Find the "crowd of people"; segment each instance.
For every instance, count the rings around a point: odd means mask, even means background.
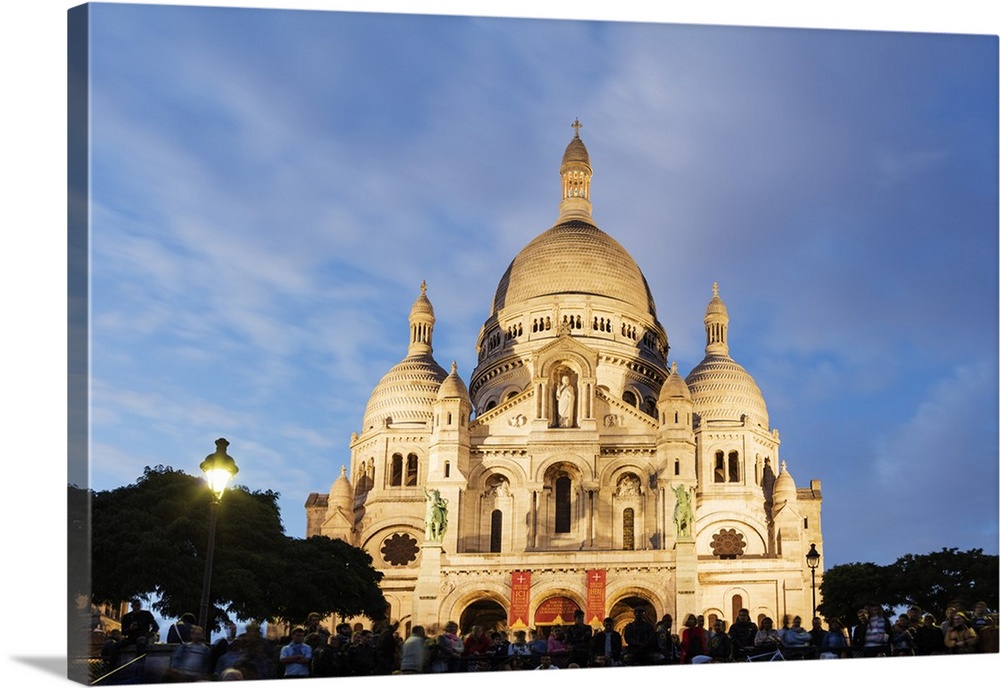
[[[488,632],[478,624],[462,635],[456,622],[450,622],[433,635],[422,625],[413,626],[404,640],[397,624],[384,624],[373,630],[355,630],[347,623],[339,624],[332,633],[323,625],[319,614],[310,614],[305,624],[292,628],[289,635],[275,642],[264,637],[256,624],[250,623],[240,635],[231,623],[224,638],[209,646],[192,615],[186,615],[168,629],[168,639],[176,644],[167,681],[231,680],[516,670],[547,670],[638,665],[717,663],[771,658],[777,653],[788,660],[997,652],[997,617],[980,601],[970,614],[957,606],[948,609],[940,625],[933,615],[913,606],[893,621],[877,604],[859,610],[853,627],[832,618],[826,627],[818,616],[807,630],[798,616],[784,618],[779,629],[768,616],[754,622],[747,609],[741,609],[732,624],[713,618],[707,629],[704,617],[688,614],[676,632],[670,613],[654,624],[642,606],[634,607],[632,620],[619,632],[613,619],[608,617],[597,631],[584,621],[583,611],[577,611],[572,625]],[[135,643],[138,632],[148,629],[149,619],[138,613],[137,627],[129,617],[128,635],[109,640],[101,656],[113,667],[122,646]]]

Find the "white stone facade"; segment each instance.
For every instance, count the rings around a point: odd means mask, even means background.
[[[307,501],[308,533],[341,538],[368,551],[384,575],[383,587],[393,620],[432,627],[456,619],[465,631],[475,622],[498,628],[510,624],[514,572],[530,572],[526,626],[552,624],[545,602],[560,597],[586,612],[588,621],[599,625],[602,614],[627,622],[631,606],[642,601],[656,618],[672,613],[676,628],[687,612],[733,621],[737,608],[748,607],[753,617],[812,614],[812,579],[805,556],[811,542],[822,555],[820,481],[798,489],[779,457],[779,435],[769,424],[765,402],[752,377],[729,356],[728,315],[716,285],[707,307],[705,359],[684,379],[668,362],[669,343],[642,272],[623,247],[593,224],[589,195],[592,172],[586,148],[577,133],[567,148],[562,163],[563,193],[558,221],[524,247],[503,275],[477,342],[478,363],[466,386],[453,365],[450,374],[433,359],[432,339],[435,317],[424,284],[411,312],[408,355],[388,372],[373,392],[359,434],[352,436],[350,474],[343,471],[328,493],[313,493]],[[435,490],[447,501],[447,523],[439,542],[425,526],[428,491]],[[587,586],[595,571],[604,573],[603,593]],[[690,500],[687,513],[677,500]]]

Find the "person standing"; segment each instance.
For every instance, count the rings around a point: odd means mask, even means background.
[[[435,673],[455,672],[459,670],[461,663],[461,657],[464,650],[464,642],[458,634],[459,626],[455,621],[448,621],[444,628],[444,632],[437,637],[436,646],[436,657],[431,666],[431,671]]]
[[[708,640],[708,647],[707,654],[711,659],[712,662],[728,662],[732,661],[732,650],[733,646],[731,637],[725,632],[723,620],[717,619],[714,623],[714,633]]]
[[[688,614],[684,622],[684,627],[681,638],[681,655],[680,662],[683,664],[691,664],[694,657],[707,655],[707,646],[704,629],[698,625],[697,618],[694,614]]]
[[[418,625],[412,627],[410,634],[402,647],[400,663],[400,672],[406,674],[423,673],[427,664],[428,652],[426,633],[423,626]]]
[[[733,653],[734,659],[740,660],[746,657],[750,650],[754,648],[756,635],[758,631],[757,625],[750,618],[749,610],[745,608],[739,610],[736,621],[731,626],[729,630],[729,635],[733,642]]]
[[[623,656],[625,664],[634,665],[645,665],[654,663],[654,659],[658,652],[655,628],[645,615],[645,607],[640,605],[633,608],[634,619],[624,629],[623,637],[627,646]]]
[[[171,625],[167,634],[167,643],[183,643],[190,640],[190,632],[196,621],[195,615],[189,612],[183,614],[178,621]]]
[[[965,613],[956,611],[951,617],[948,629],[944,636],[944,643],[949,652],[953,654],[962,654],[975,653],[977,645],[977,637],[975,631],[968,625]]]
[[[210,660],[211,649],[204,641],[204,631],[200,626],[194,625],[189,630],[189,640],[180,644],[171,657],[171,671],[175,673],[189,681],[200,681],[208,679],[211,667]]]
[[[297,627],[291,631],[291,641],[280,650],[279,660],[284,669],[284,678],[293,678],[308,677],[310,673],[310,667],[312,656],[312,648],[304,642],[305,634],[305,628]]]
[[[592,627],[584,623],[584,612],[578,609],[574,613],[574,623],[565,630],[565,639],[569,649],[569,662],[578,664],[582,667],[586,667],[589,662],[593,632]]]
[[[881,607],[871,603],[867,608],[867,622],[864,633],[864,657],[885,656],[890,655],[891,625],[884,616]]]
[[[614,629],[614,619],[609,617],[604,619],[603,629],[594,634],[591,647],[591,664],[595,664],[594,660],[599,657],[603,658],[603,666],[619,666],[622,661],[622,635]]]

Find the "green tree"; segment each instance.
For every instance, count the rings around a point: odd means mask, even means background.
[[[835,566],[825,572],[820,589],[823,599],[817,610],[828,618],[840,617],[852,624],[857,609],[868,603],[874,603],[886,608],[916,605],[940,618],[951,602],[958,601],[970,610],[976,601],[982,600],[995,609],[998,602],[998,555],[985,555],[980,548],[963,552],[953,548],[945,548],[936,552],[920,555],[906,554],[891,565],[880,566],[872,563],[854,563]]]
[[[378,585],[381,575],[373,569],[369,555],[342,542],[325,546],[284,535],[275,492],[253,492],[238,486],[227,491],[219,505],[208,625],[215,629],[227,615],[248,619],[284,618],[297,608],[287,600],[301,576],[320,578],[329,589],[306,584],[298,601],[318,613],[364,614],[381,619],[386,604]],[[92,540],[92,597],[95,602],[111,602],[153,595],[155,609],[168,618],[175,618],[186,612],[199,613],[212,496],[201,479],[167,467],[146,468],[136,484],[91,494]],[[318,568],[331,572],[322,578]]]
[[[363,614],[375,620],[384,618],[389,608],[378,586],[382,574],[374,569],[371,558],[367,553],[340,540],[321,536],[316,536],[303,540],[289,540],[282,560],[283,572],[280,579],[271,580],[274,613],[279,617],[293,621],[304,621],[311,611],[325,615],[334,611],[346,617]]]
[[[886,567],[867,562],[837,565],[824,572],[822,582],[819,588],[822,595],[822,603],[817,606],[817,610],[826,618],[841,618],[849,624],[853,624],[857,610],[869,603],[874,603],[883,606],[893,606],[896,602],[890,573]]]
[[[943,548],[942,550],[922,555],[908,554],[898,559],[892,566],[902,604],[919,606],[940,618],[951,602],[959,602],[971,611],[976,601],[984,600],[991,609],[996,609],[998,601],[998,555],[985,555],[982,549],[960,551],[955,548]]]

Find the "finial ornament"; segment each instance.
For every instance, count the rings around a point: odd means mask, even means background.
[[[451,374],[457,374],[457,365],[456,361],[452,361],[451,368]]]
[[[678,369],[676,360],[672,362],[672,366],[671,369],[672,373],[677,373]]]
[[[575,137],[579,139],[579,129],[583,126],[576,117],[574,122],[571,126],[575,131]]]
[[[425,280],[422,280],[420,288],[421,292],[422,295],[426,295],[426,291],[427,287],[426,282]]]
[[[712,286],[713,292],[713,296],[718,298],[719,294],[718,282],[713,282],[713,288]]]

